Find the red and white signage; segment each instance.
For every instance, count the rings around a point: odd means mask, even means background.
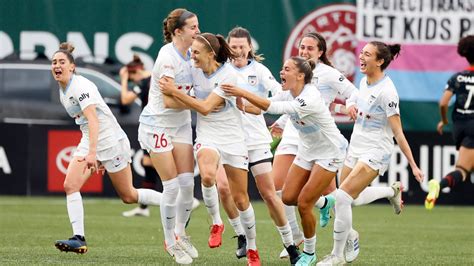
[[[69,163],[73,158],[74,151],[79,143],[82,135],[80,131],[76,130],[50,130],[48,133],[48,182],[47,186],[48,192],[63,192],[64,190],[63,185]],[[103,193],[103,183],[102,174],[94,173],[82,187],[81,192]]]

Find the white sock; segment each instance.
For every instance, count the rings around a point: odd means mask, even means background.
[[[174,232],[176,216],[176,201],[179,190],[178,178],[174,178],[169,180],[162,182],[163,186],[163,192],[161,206],[160,204],[161,219],[163,227],[165,239],[167,246],[173,246],[176,242]]]
[[[308,254],[315,254],[316,242],[316,235],[312,236],[314,237],[308,238],[304,237],[304,247],[303,251]]]
[[[246,236],[247,244],[247,250],[252,249],[252,250],[256,250],[256,222],[255,217],[254,210],[251,204],[250,204],[247,210],[243,211],[239,211],[241,221],[242,225],[244,228]]]
[[[295,207],[294,206],[290,206],[283,204],[284,205],[285,215],[290,225],[292,232],[293,238],[295,242],[297,244],[296,242],[303,239],[303,235],[299,227],[298,222],[295,211]],[[277,192],[276,190],[277,195],[281,198],[282,194],[282,190],[278,190]]]
[[[66,196],[67,204],[67,209],[70,222],[72,226],[73,231],[73,235],[76,235],[85,236],[84,229],[84,212],[82,198],[80,192],[75,192]]]
[[[344,191],[339,188],[336,197],[336,205],[337,215],[334,224],[334,234],[333,232],[334,244],[332,254],[333,254],[339,257],[343,257],[343,252],[347,239],[349,233],[352,227],[352,213],[351,204],[353,200],[351,196]]]
[[[245,235],[245,231],[242,225],[240,218],[240,216],[235,217],[237,218],[232,219],[228,218],[229,223],[230,223],[234,230],[237,236],[240,235]]]
[[[137,189],[138,195],[138,202],[139,204],[148,205],[160,206],[162,198],[162,193],[156,191],[151,189]]]
[[[374,201],[379,199],[393,197],[394,195],[394,190],[390,187],[367,187],[361,192],[357,198],[353,200],[352,206],[358,206],[368,204]]]
[[[326,203],[326,198],[325,196],[321,196],[316,202],[314,206],[320,209],[324,207]]]
[[[185,230],[185,226],[191,214],[194,195],[194,177],[193,173],[182,173],[177,176],[179,183],[180,188],[179,193],[177,198],[176,211],[176,223],[175,232],[177,236],[186,236]]]
[[[283,243],[285,247],[287,247],[293,244],[294,244],[293,236],[292,235],[292,231],[289,223],[286,224],[286,225],[279,227],[280,226],[276,226],[279,232]]]
[[[218,194],[216,185],[214,185],[210,187],[205,187],[205,186],[201,184],[203,199],[206,208],[213,221],[213,224],[217,224],[219,225],[223,223],[220,215]]]

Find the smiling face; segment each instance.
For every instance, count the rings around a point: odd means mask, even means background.
[[[185,45],[187,46],[191,46],[191,45],[198,34],[200,34],[198,18],[197,19],[196,15],[185,20],[185,25],[179,29],[175,29],[175,35],[181,38]]]
[[[319,49],[318,42],[317,40],[311,37],[304,37],[301,41],[299,46],[299,50],[298,52],[299,56],[305,58],[306,60],[311,59],[319,59],[323,52]]]
[[[68,83],[71,77],[74,72],[75,66],[68,58],[66,54],[62,52],[59,52],[55,53],[52,60],[51,67],[52,74],[55,80],[64,85]]]
[[[214,54],[208,50],[211,49],[205,46],[208,44],[204,44],[198,39],[194,40],[191,47],[191,59],[192,57],[194,63],[194,67],[202,69],[205,73],[209,69],[215,59],[214,58]]]
[[[377,48],[373,45],[369,43],[370,44],[366,44],[360,53],[359,57],[360,61],[360,72],[369,76],[378,71],[381,71],[380,66],[383,64],[384,60],[382,59],[377,60]]]
[[[284,90],[289,90],[297,88],[299,84],[303,81],[304,84],[304,74],[299,72],[299,71],[294,61],[290,59],[289,59],[287,60],[286,60],[280,72],[280,76],[282,88]]]
[[[252,48],[248,41],[246,37],[239,38],[235,37],[231,37],[229,41],[229,45],[232,50],[237,56],[238,57],[233,60],[233,64],[237,67],[243,67],[247,65],[248,63],[248,56],[252,49]]]

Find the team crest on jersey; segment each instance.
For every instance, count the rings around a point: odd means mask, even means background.
[[[352,4],[334,4],[318,8],[312,11],[303,18],[292,30],[290,35],[287,40],[284,51],[284,59],[298,55],[298,48],[302,35],[308,32],[317,32],[324,36],[326,40],[328,49],[328,55],[335,68],[342,72],[347,77],[352,80],[355,73],[356,59],[355,50],[357,46],[357,41],[355,33],[356,21],[356,7]]]
[[[214,88],[217,88],[219,86],[218,83],[215,83],[214,86]]]
[[[69,101],[71,105],[76,105],[79,103],[75,100],[77,99],[73,99],[75,98],[71,96],[70,98],[69,96]]]
[[[374,103],[376,99],[377,98],[373,95],[371,95],[368,101],[369,106],[370,105]]]
[[[318,85],[318,77],[314,77],[316,76],[312,77],[311,84]]]
[[[257,77],[254,75],[249,75],[248,78],[248,82],[251,86],[255,86],[257,83]]]

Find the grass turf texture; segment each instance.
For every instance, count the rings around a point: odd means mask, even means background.
[[[163,247],[163,236],[158,207],[153,207],[151,218],[138,217],[126,218],[121,216],[121,212],[129,209],[135,205],[128,206],[115,199],[89,198],[84,199],[86,235],[89,251],[84,255],[61,252],[54,247],[54,240],[71,238],[72,232],[66,212],[65,198],[57,197],[9,197],[1,196],[0,201],[0,264],[18,264],[22,265],[41,264],[79,264],[140,265],[148,264],[161,265],[173,265],[174,263]],[[360,233],[361,252],[358,258],[352,265],[431,265],[435,264],[474,265],[474,207],[437,206],[430,213],[420,205],[407,206],[399,217],[393,214],[391,206],[387,203],[354,208],[354,226]],[[207,245],[210,221],[202,203],[199,208],[193,212],[188,231],[199,252],[199,258],[194,260],[193,265],[246,265],[246,259],[237,260],[235,256],[236,239],[232,239],[233,231],[225,218],[224,210],[220,211],[227,227],[223,237],[223,244],[220,248],[210,249]],[[282,248],[281,240],[262,201],[253,203],[257,218],[257,244],[263,265],[289,265],[289,260],[280,260],[278,256]],[[317,254],[319,259],[331,252],[333,220],[326,228],[317,228]]]

